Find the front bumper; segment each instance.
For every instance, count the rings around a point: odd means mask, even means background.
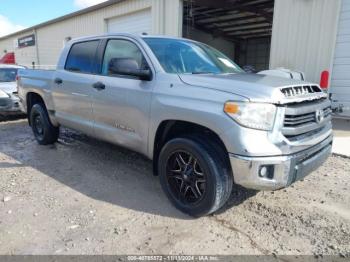
[[[10,97],[6,98],[1,97],[0,100],[0,114],[18,114],[22,113],[20,104],[20,100],[17,96],[12,94]]]
[[[302,179],[323,164],[330,155],[332,151],[332,146],[333,136],[331,135],[320,143],[308,149],[291,155],[266,157],[248,157],[230,154],[230,160],[234,176],[235,183],[243,186],[244,187],[259,190],[275,190],[286,187],[298,180]],[[260,172],[263,167],[267,167],[267,172],[270,173],[266,176],[262,177]]]

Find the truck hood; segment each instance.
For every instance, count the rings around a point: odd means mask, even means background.
[[[185,74],[179,75],[180,79],[185,83],[189,85],[202,87],[230,93],[244,97],[251,101],[277,103],[286,103],[291,102],[292,99],[298,99],[309,100],[318,99],[320,95],[302,95],[298,96],[296,95],[286,100],[286,96],[282,93],[281,89],[284,88],[296,86],[317,86],[317,85],[297,80],[290,79],[271,76],[253,74],[243,73],[233,74],[212,75],[208,74],[198,75],[189,75]],[[320,88],[321,93],[323,93]]]
[[[6,92],[0,90],[0,98],[8,98],[10,97],[6,94],[8,93],[4,93]]]
[[[18,91],[17,90],[16,82],[0,82],[0,90],[8,94],[11,94]]]

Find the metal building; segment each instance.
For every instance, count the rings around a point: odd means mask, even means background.
[[[111,0],[95,6],[52,20],[4,37],[0,38],[0,54],[6,52],[15,52],[17,63],[26,66],[32,66],[32,62],[43,67],[56,65],[60,52],[66,41],[68,41],[73,38],[90,35],[98,35],[110,32],[152,33],[157,34],[164,34],[176,36],[181,35],[182,4],[179,0]]]
[[[344,94],[350,90],[350,0],[222,0],[218,1],[208,0],[110,0],[103,3],[44,23],[4,37],[0,38],[0,58],[6,52],[14,52],[18,64],[29,66],[53,67],[56,63],[60,52],[65,42],[73,38],[88,35],[102,34],[110,32],[121,32],[163,34],[174,36],[182,36],[207,43],[219,49],[242,66],[249,66],[258,71],[270,68],[283,67],[304,72],[308,81],[319,82],[321,71],[328,70],[331,74],[331,90],[333,94],[334,102],[338,107],[350,108],[350,100]]]
[[[329,71],[331,76],[329,81],[330,93],[334,110],[337,117],[350,117],[350,0],[276,0],[275,2],[271,49],[270,58],[270,68],[284,67],[305,72],[307,80],[319,83],[321,72],[325,70]]]

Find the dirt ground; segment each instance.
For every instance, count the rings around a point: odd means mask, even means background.
[[[161,190],[157,177],[152,176],[152,166],[150,161],[139,155],[124,149],[98,141],[68,130],[62,130],[60,142],[53,146],[39,146],[35,141],[25,119],[0,123],[0,254],[168,254],[215,255],[238,254],[333,254],[350,257],[350,159],[332,156],[325,165],[304,180],[287,189],[276,192],[255,192],[239,188],[235,190],[229,204],[220,214],[195,220],[179,212],[170,204]]]

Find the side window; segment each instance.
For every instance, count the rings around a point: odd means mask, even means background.
[[[82,73],[92,73],[93,64],[97,49],[98,48],[99,40],[85,42],[74,44],[72,47],[67,58],[66,64],[65,67],[66,70],[71,71]]]
[[[148,68],[146,60],[145,60],[141,51],[135,44],[130,41],[126,40],[109,40],[107,44],[104,56],[102,68],[102,75],[109,76],[116,75],[109,70],[112,63],[118,64],[122,67],[123,65],[130,66],[130,62],[136,69],[146,69]]]

